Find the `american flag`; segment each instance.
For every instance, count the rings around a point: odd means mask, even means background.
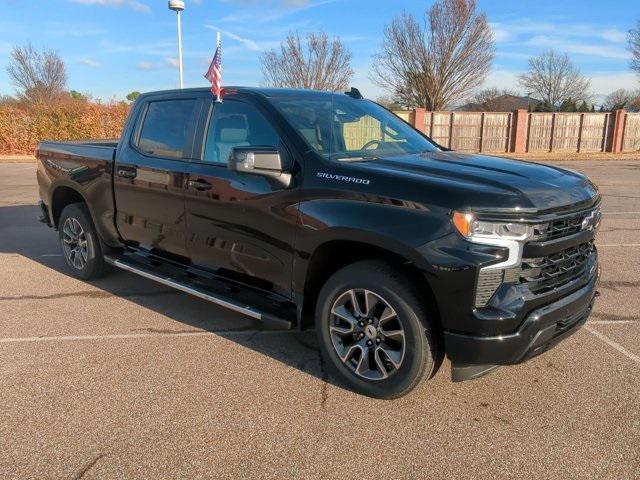
[[[211,91],[216,97],[217,101],[221,102],[222,100],[221,76],[222,72],[221,53],[221,43],[218,35],[217,47],[212,61],[205,75],[204,75],[211,83]]]

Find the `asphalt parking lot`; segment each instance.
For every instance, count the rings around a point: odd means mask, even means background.
[[[479,380],[457,384],[449,382],[450,366],[446,361],[437,376],[408,396],[391,402],[369,399],[345,390],[326,376],[316,350],[314,334],[261,330],[256,322],[129,273],[116,271],[100,281],[82,282],[69,276],[59,253],[56,233],[39,223],[34,163],[0,164],[0,478],[74,479],[107,478],[574,478],[640,479],[640,161],[562,162],[589,175],[604,193],[604,218],[598,241],[603,274],[597,307],[587,326],[554,349],[524,364],[498,370]]]

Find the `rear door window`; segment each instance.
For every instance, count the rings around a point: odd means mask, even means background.
[[[196,111],[197,99],[182,99],[174,100],[151,101],[148,105],[141,129],[137,146],[139,150],[146,154],[160,157],[176,159],[189,159],[191,154],[193,135],[193,128],[197,113]]]

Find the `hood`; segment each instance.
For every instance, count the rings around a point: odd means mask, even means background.
[[[479,211],[538,213],[577,208],[595,203],[599,197],[595,186],[582,174],[569,170],[548,165],[475,154],[463,154],[455,152],[429,152],[421,154],[387,157],[355,164],[363,175],[379,173],[413,180],[431,188],[435,192],[449,196],[451,208],[469,208]]]

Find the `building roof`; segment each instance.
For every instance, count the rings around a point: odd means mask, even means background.
[[[503,111],[508,112],[520,109],[527,109],[529,106],[534,107],[542,101],[528,96],[519,96],[507,94],[503,94],[489,101],[481,103],[474,103],[472,102],[453,109],[455,111]]]

